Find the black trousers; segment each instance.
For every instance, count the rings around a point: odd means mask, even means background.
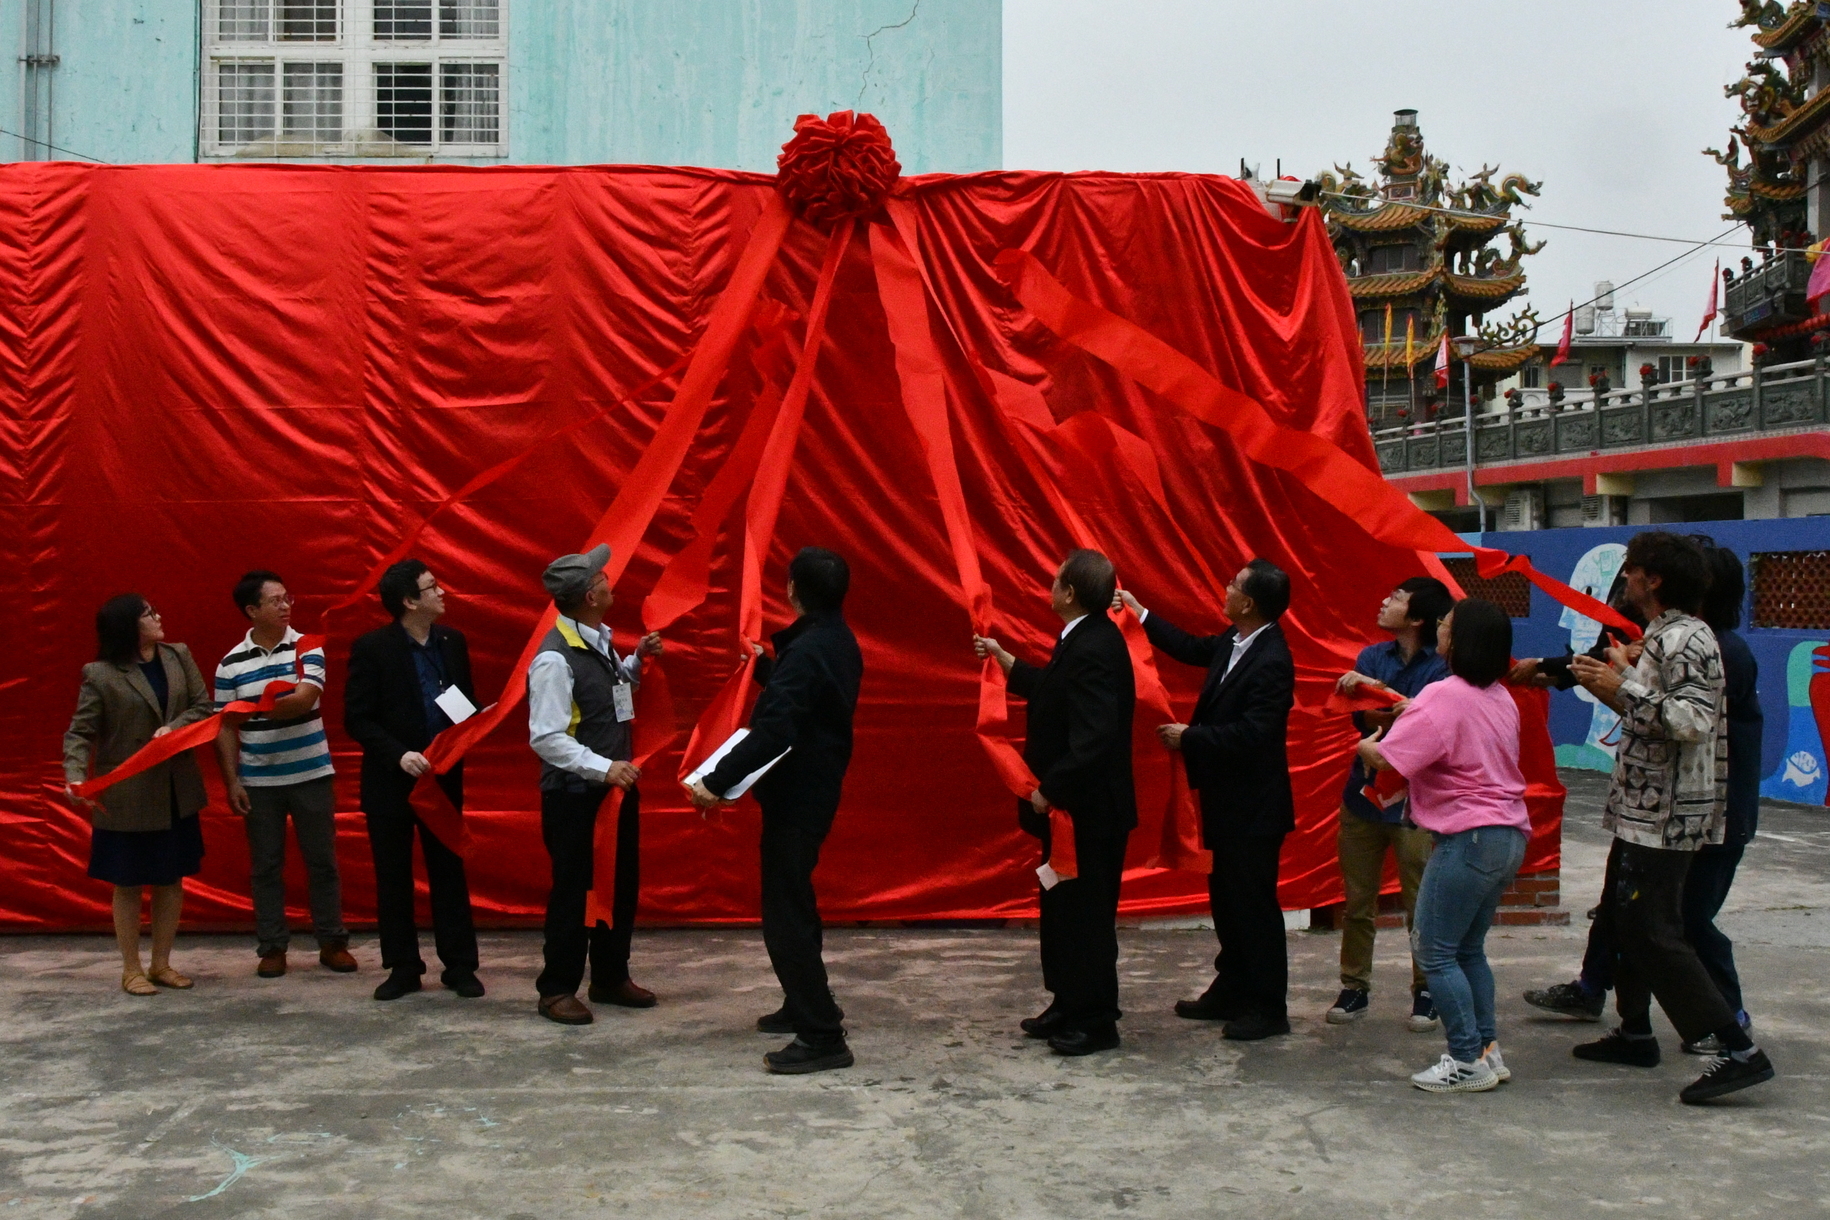
[[[1107,833],[1083,832],[1076,829],[1075,842],[1078,876],[1040,891],[1040,952],[1045,988],[1054,995],[1050,1008],[1061,1016],[1064,1029],[1098,1031],[1109,1027],[1122,1017],[1117,976],[1118,943],[1115,926],[1128,830]],[[1045,830],[1041,837],[1044,860],[1052,848],[1051,836]]]
[[[761,918],[765,946],[785,997],[785,1008],[801,1040],[813,1045],[828,1045],[843,1040],[844,1031],[823,960],[823,930],[812,879],[832,819],[787,815],[764,804],[761,840]]]
[[[1684,934],[1726,1003],[1737,1012],[1746,1010],[1730,940],[1713,922],[1727,899],[1745,849],[1743,844],[1706,845],[1695,852],[1684,882],[1681,909]],[[1604,921],[1599,911],[1590,931],[1582,969],[1582,981],[1598,992],[1614,988],[1617,952],[1611,937],[1612,921]],[[1609,857],[1600,907],[1604,911],[1613,901],[1616,867],[1613,853]]]
[[[1209,834],[1207,841],[1214,859],[1209,881],[1210,904],[1220,947],[1215,960],[1216,978],[1203,998],[1225,1002],[1242,1013],[1257,1012],[1275,1020],[1287,1017],[1288,956],[1283,914],[1276,894],[1283,836],[1230,836]]]
[[[628,979],[632,932],[639,889],[639,790],[631,787],[622,799],[617,830],[617,861],[612,904],[613,923],[600,920],[588,928],[585,922],[586,894],[594,885],[594,834],[599,811],[609,794],[609,787],[593,785],[593,791],[578,793],[542,789],[542,836],[551,862],[552,880],[544,923],[543,970],[535,983],[541,998],[575,994],[583,981],[588,960],[593,984],[611,988]]]
[[[425,964],[420,955],[415,913],[413,845],[416,830],[425,863],[430,898],[435,946],[447,979],[475,973],[480,960],[463,858],[443,844],[403,798],[396,806],[372,799],[373,808],[365,808],[365,820],[375,870],[378,931],[384,969],[425,973]]]
[[[1654,996],[1684,1040],[1696,1040],[1733,1022],[1734,1015],[1685,936],[1682,906],[1687,876],[1697,852],[1648,848],[1615,839],[1607,863],[1613,881],[1592,933],[1616,945],[1616,1008],[1624,1023],[1647,1021]]]

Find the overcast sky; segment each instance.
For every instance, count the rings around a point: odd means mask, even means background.
[[[1282,0],[1004,0],[1004,161],[1008,168],[1237,173],[1241,156],[1270,174],[1279,157],[1285,172],[1305,176],[1349,161],[1364,174],[1390,133],[1392,111],[1417,108],[1427,148],[1456,170],[1451,178],[1498,162],[1504,172],[1522,171],[1544,188],[1524,215],[1533,238],[1549,243],[1526,264],[1532,301],[1546,318],[1589,296],[1594,280],[1623,282],[1682,252],[1684,246],[1531,228],[1532,219],[1701,240],[1723,233],[1724,173],[1701,149],[1723,148],[1740,109],[1722,87],[1739,79],[1754,49],[1746,31],[1725,28],[1739,14],[1734,0],[1360,0],[1346,5],[1297,5]],[[1688,339],[1699,321],[1714,259],[1739,260],[1741,249],[1707,251],[1622,291],[1617,305],[1649,307]],[[1746,229],[1727,239],[1746,246]]]

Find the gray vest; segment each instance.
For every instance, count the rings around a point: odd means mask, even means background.
[[[569,732],[581,745],[612,761],[630,761],[632,757],[630,723],[616,720],[613,690],[619,679],[610,660],[578,638],[575,645],[557,623],[547,634],[539,651],[562,655],[571,671],[573,706]],[[592,782],[543,761],[539,786],[546,790],[587,791]]]

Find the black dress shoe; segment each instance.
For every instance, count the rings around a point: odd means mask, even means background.
[[[1271,1017],[1261,1013],[1246,1013],[1228,1022],[1223,1029],[1222,1036],[1228,1040],[1253,1041],[1291,1033],[1291,1026],[1286,1016]]]
[[[462,998],[470,999],[479,998],[485,995],[485,987],[472,971],[460,974],[449,972],[445,972],[441,977],[442,984]]]
[[[1047,1043],[1055,1053],[1065,1056],[1081,1056],[1098,1052],[1117,1049],[1120,1045],[1120,1037],[1114,1024],[1091,1030],[1064,1030],[1049,1038]]]
[[[1242,1016],[1242,1010],[1238,1005],[1205,995],[1195,1000],[1177,1000],[1174,1006],[1175,1015],[1185,1019],[1230,1022]]]
[[[1025,1036],[1040,1039],[1046,1039],[1063,1032],[1065,1017],[1052,1005],[1036,1016],[1020,1020],[1020,1029]]]
[[[414,992],[421,990],[421,979],[417,972],[398,970],[392,972],[374,991],[373,998],[378,1001],[392,1001]]]
[[[766,1053],[764,1057],[767,1070],[777,1074],[804,1074],[854,1066],[854,1057],[845,1040],[820,1046],[811,1045],[797,1037],[781,1050]]]

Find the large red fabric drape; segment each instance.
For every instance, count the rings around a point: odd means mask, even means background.
[[[538,575],[547,558],[581,546],[623,488],[680,385],[680,358],[701,336],[772,193],[769,178],[728,172],[642,168],[85,167],[41,164],[0,168],[0,521],[12,593],[0,603],[0,924],[35,927],[106,923],[106,887],[86,879],[87,825],[60,802],[57,757],[97,604],[124,588],[147,594],[206,667],[242,634],[226,591],[245,567],[279,569],[312,625],[434,506],[506,457],[600,411],[433,520],[416,545],[450,592],[450,623],[469,635],[481,693],[494,697],[543,610]],[[1331,502],[1036,323],[997,275],[1000,250],[1027,249],[1074,294],[1139,325],[1267,409],[1278,423],[1323,436],[1369,467],[1354,315],[1319,225],[1275,222],[1240,183],[1199,175],[1001,174],[907,179],[898,190],[898,230],[923,270],[979,569],[1006,644],[1039,659],[1053,637],[1043,587],[1076,533],[1037,479],[1052,468],[1075,515],[1095,528],[1142,602],[1190,629],[1220,630],[1213,581],[1260,553],[1292,570],[1300,703],[1319,710],[1390,586],[1419,569],[1415,553],[1371,542]],[[767,627],[781,626],[784,561],[804,542],[840,549],[854,564],[849,614],[866,654],[857,754],[818,881],[834,920],[1022,915],[1034,910],[1033,847],[1015,828],[1011,799],[974,739],[979,689],[965,598],[924,449],[907,412],[868,240],[846,249],[764,580]],[[754,808],[705,824],[670,781],[679,759],[663,753],[644,787],[644,917],[673,921],[753,918],[756,907]],[[545,896],[532,755],[515,715],[466,761],[473,893],[484,919],[534,915]],[[622,574],[613,622],[630,645],[643,597],[690,538],[695,507],[769,382],[743,337],[677,478]],[[1294,908],[1338,897],[1331,823],[1352,735],[1343,716],[1296,714],[1289,733],[1300,828],[1287,843],[1281,897]],[[743,561],[740,512],[711,556],[709,597],[670,626],[666,663],[677,728],[690,728],[732,667]],[[351,637],[380,620],[370,602],[332,614],[327,716],[337,754],[346,903],[353,919],[372,916],[372,884],[356,801],[356,753],[340,731],[340,671]],[[205,923],[246,921],[246,858],[239,823],[216,804],[204,814],[209,853],[186,914]],[[1124,903],[1134,913],[1192,912],[1206,905],[1202,877],[1141,868],[1161,840],[1153,825],[1136,838]],[[796,221],[761,292],[805,319],[828,239]],[[1034,450],[988,395],[986,381],[1036,396],[1059,427]],[[1536,763],[1538,831],[1528,869],[1554,865],[1559,795],[1546,755]],[[1140,807],[1156,818],[1168,803],[1167,768],[1140,769]],[[1201,675],[1161,659],[1162,680],[1185,714]],[[1099,438],[1147,446],[1156,468],[1099,452]]]

